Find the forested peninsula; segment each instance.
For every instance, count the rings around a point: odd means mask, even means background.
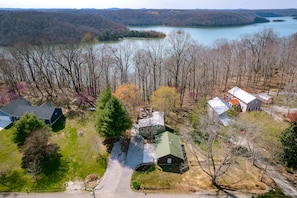
[[[148,32],[131,31],[126,26],[135,26],[158,25],[162,26],[199,27],[235,26],[246,25],[256,23],[269,22],[265,17],[270,16],[297,16],[297,9],[275,10],[200,10],[196,9],[192,10],[170,10],[166,9],[162,10],[146,9],[132,10],[134,9],[106,9],[102,10],[92,9],[36,9],[32,10],[22,9],[2,9],[0,12],[0,46],[44,44],[90,43],[94,42],[118,40],[127,37],[140,37],[149,38],[164,37],[164,34],[152,31]]]

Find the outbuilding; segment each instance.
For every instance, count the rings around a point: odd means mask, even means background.
[[[271,104],[273,101],[272,95],[271,97],[270,95],[263,93],[257,95],[258,99],[260,99],[263,103],[267,104]]]
[[[176,135],[167,131],[165,132],[160,134],[156,136],[155,140],[156,148],[156,153],[157,163],[160,165],[178,165],[184,162],[184,157],[182,148],[179,137]]]
[[[261,106],[261,100],[260,100],[253,95],[242,89],[238,87],[234,87],[228,91],[228,99],[230,100],[237,99],[240,105],[241,111],[244,112],[251,111],[260,110]]]
[[[208,111],[208,113],[211,119],[216,122],[219,122],[225,126],[228,126],[231,122],[232,120],[228,117],[227,112],[231,107],[230,106],[227,102],[222,99],[218,97],[216,97],[208,101],[207,102],[209,106]]]

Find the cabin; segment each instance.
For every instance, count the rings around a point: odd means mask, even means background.
[[[46,102],[39,106],[32,106],[32,104],[28,101],[21,97],[18,98],[0,109],[1,120],[4,120],[9,121],[12,123],[15,121],[20,119],[24,113],[31,113],[35,114],[38,118],[42,119],[47,124],[52,126],[52,125],[56,123],[63,114],[62,113],[62,109],[60,108],[55,107],[52,103],[48,102]]]
[[[231,107],[226,101],[218,97],[216,97],[212,99],[208,101],[207,100],[208,106],[208,113],[210,118],[214,120],[213,121],[223,124],[224,126],[228,126],[231,122],[232,120],[228,117],[227,112]]]
[[[228,91],[227,96],[227,100],[231,101],[232,100],[237,99],[240,106],[241,111],[244,112],[251,111],[260,110],[262,101],[258,99],[258,98],[244,90],[238,87],[234,87]]]
[[[164,112],[156,111],[151,113],[145,118],[139,119],[138,122],[138,129],[139,135],[141,135],[144,139],[148,139],[150,140],[154,139],[155,135],[156,135],[162,132],[166,131],[165,123],[164,118]]]
[[[167,131],[165,132],[160,134],[156,136],[155,140],[156,148],[156,155],[157,163],[160,165],[179,165],[184,162],[184,157],[182,148],[180,140],[178,136],[174,134]]]

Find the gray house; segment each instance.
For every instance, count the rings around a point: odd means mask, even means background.
[[[166,129],[164,119],[164,112],[156,111],[154,112],[152,112],[147,118],[143,118],[138,120],[138,131],[141,136],[146,139],[152,139],[156,136],[155,135],[160,133],[166,131]]]
[[[260,110],[262,101],[260,100],[253,95],[237,87],[234,87],[228,91],[228,96],[227,96],[229,100],[236,99],[237,99],[240,105],[241,109],[242,112],[258,110]]]
[[[61,108],[57,108],[51,103],[50,102],[46,102],[40,106],[32,106],[30,102],[21,97],[19,97],[19,98],[8,104],[0,109],[0,115],[2,118],[2,120],[10,121],[11,123],[17,120],[19,120],[22,115],[27,112],[27,113],[31,113],[35,114],[38,118],[43,119],[45,123],[50,125],[52,126],[63,114],[62,115],[62,110]]]
[[[226,112],[232,107],[224,100],[218,97],[215,97],[207,102],[208,104],[208,113],[209,115],[215,122],[219,122],[225,126],[228,126],[232,121],[228,116]]]

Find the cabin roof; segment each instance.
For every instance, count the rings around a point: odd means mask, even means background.
[[[176,135],[167,131],[165,132],[160,134],[156,136],[156,155],[157,159],[164,157],[168,155],[172,155],[183,160],[184,160],[182,149],[179,137]]]

